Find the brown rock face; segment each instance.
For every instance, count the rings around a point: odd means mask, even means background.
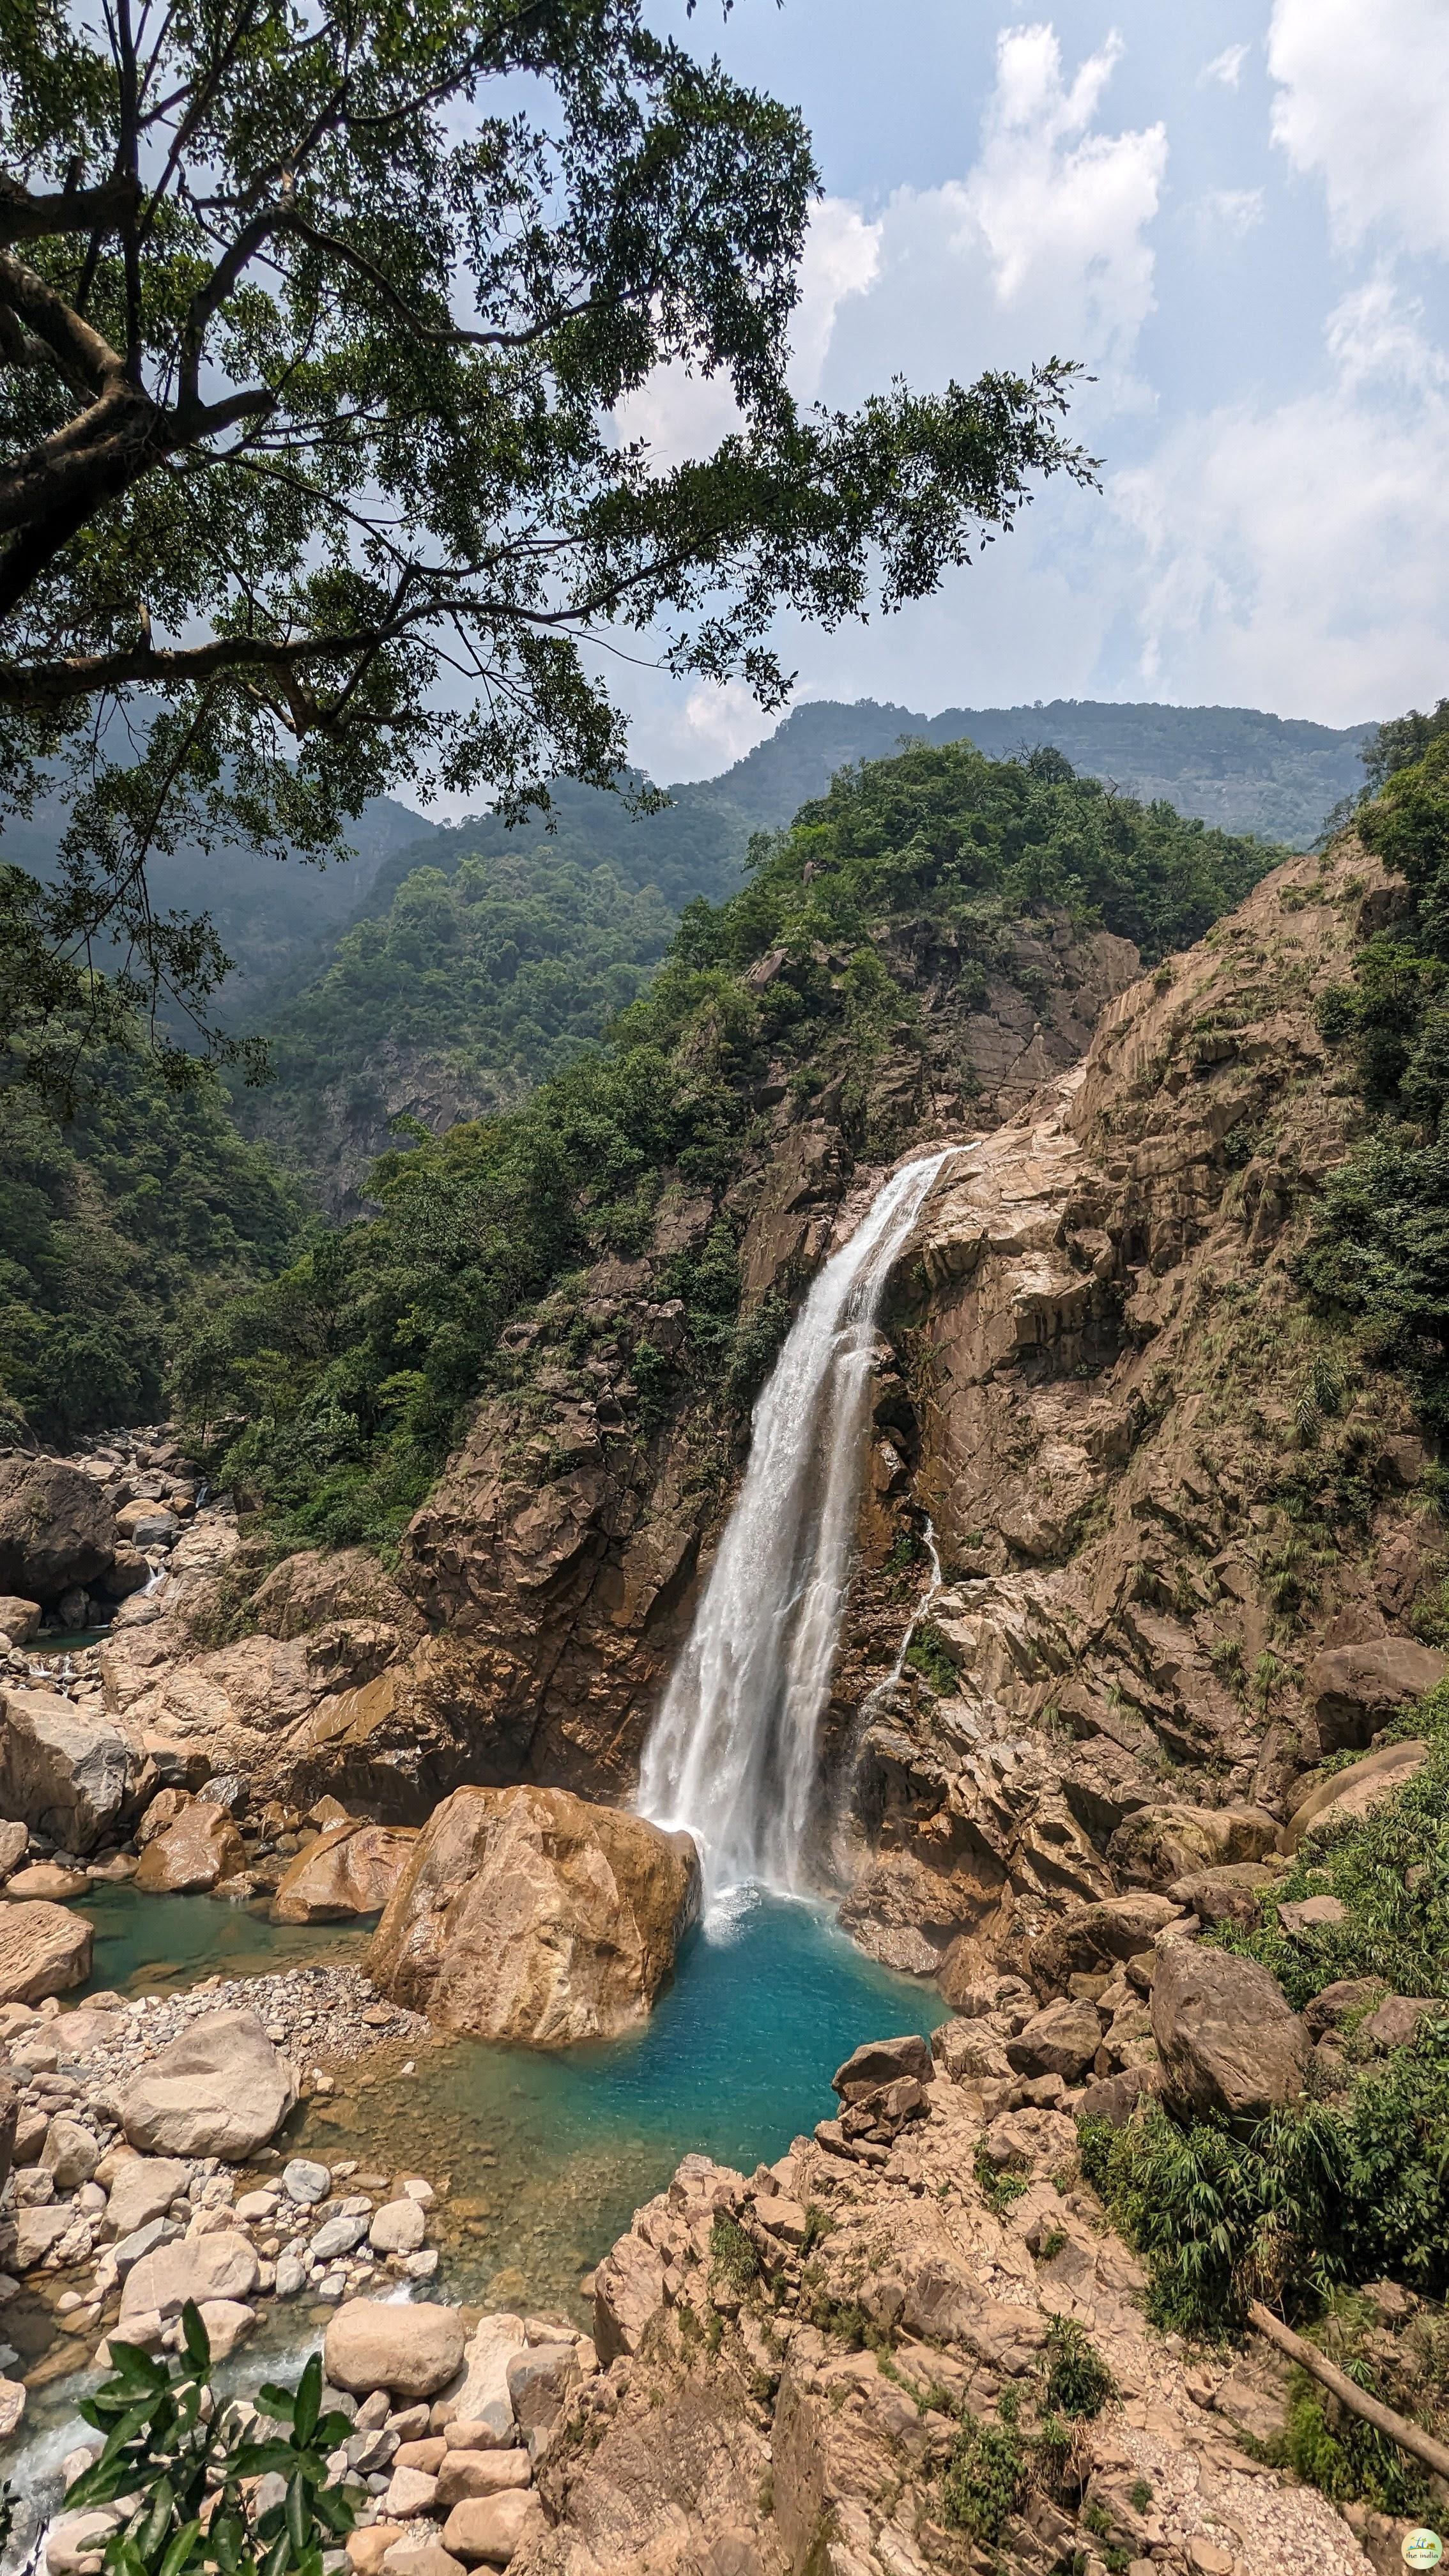
[[[546,2047],[617,2034],[643,2020],[672,1969],[677,1941],[698,1905],[699,1865],[689,1837],[667,1834],[631,1815],[590,1805],[562,1790],[461,1788],[436,1811],[421,1835],[388,1904],[369,1956],[369,1972],[384,1991],[449,2028]]]
[[[0,2003],[33,2004],[80,1984],[90,1974],[94,1931],[88,1919],[68,1912],[64,1906],[40,1900],[6,1902],[0,1906]]]
[[[1422,1739],[1410,1738],[1383,1747],[1318,1784],[1294,1809],[1281,1838],[1285,1851],[1294,1852],[1306,1833],[1329,1819],[1360,1821],[1397,1793],[1428,1762],[1430,1747]]]
[[[187,1805],[176,1821],[146,1844],[135,1875],[135,1887],[144,1893],[205,1892],[245,1868],[246,1856],[240,1833],[227,1812],[207,1799],[197,1798]]]
[[[279,1884],[270,1906],[270,1918],[278,1923],[326,1923],[379,1912],[386,1906],[417,1839],[415,1830],[349,1822],[324,1833],[292,1863]]]
[[[0,1459],[0,1594],[23,1596],[49,1606],[72,1588],[88,1586],[108,1568],[117,1548],[117,1529],[112,1509],[90,1476],[58,1459]]]
[[[1327,1649],[1312,1660],[1305,1678],[1305,1692],[1316,1727],[1319,1755],[1366,1747],[1374,1733],[1410,1702],[1427,1694],[1449,1673],[1449,1657],[1406,1637],[1385,1637],[1358,1644]]]
[[[1177,2109],[1195,2115],[1218,2112],[1232,2119],[1251,2119],[1300,2095],[1309,2052],[1308,2033],[1267,1970],[1243,1957],[1191,1943],[1172,1942],[1160,1951],[1151,1993],[1151,2025],[1162,2065],[1164,2094]]]

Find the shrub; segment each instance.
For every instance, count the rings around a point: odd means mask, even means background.
[[[943,2481],[942,2508],[946,2526],[964,2531],[981,2546],[993,2547],[1009,2519],[1020,2510],[1028,2490],[1030,2462],[1024,2442],[1014,2426],[990,2426],[968,2415],[956,2435]]]
[[[758,2276],[760,2268],[755,2248],[746,2232],[727,2211],[718,2211],[712,2223],[710,2244],[712,2269],[721,2275],[738,2292],[743,2293]]]
[[[328,2480],[327,2457],[352,2431],[345,2415],[321,2415],[321,2355],[312,2356],[294,2393],[270,2384],[259,2391],[256,2407],[288,2432],[259,2436],[237,2406],[210,2403],[211,2354],[206,2329],[195,2304],[188,2301],[182,2316],[183,2352],[171,2365],[123,2342],[111,2341],[112,2375],[78,2407],[83,2419],[106,2438],[100,2458],[66,2490],[66,2510],[89,2509],[126,2498],[130,2512],[104,2548],[104,2566],[119,2576],[198,2576],[213,2568],[222,2576],[263,2569],[265,2576],[322,2576],[322,2553],[346,2537],[356,2517],[348,2495]],[[252,2482],[274,2472],[286,2482],[284,2500],[259,2511]]]
[[[1048,2373],[1045,2391],[1045,2407],[1069,2419],[1090,2419],[1096,2416],[1116,2391],[1111,2373],[1077,2320],[1060,2315],[1052,2317],[1047,2330]]]

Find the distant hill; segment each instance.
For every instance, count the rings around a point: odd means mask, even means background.
[[[848,762],[892,755],[904,735],[941,744],[968,737],[987,755],[1003,759],[1046,742],[1062,752],[1077,770],[1106,780],[1145,802],[1165,800],[1182,812],[1236,833],[1253,833],[1290,848],[1310,847],[1331,807],[1362,783],[1361,747],[1376,728],[1371,722],[1338,729],[1249,709],[1058,700],[1004,708],[946,710],[934,717],[864,699],[852,705],[823,700],[798,706],[773,735],[704,790],[734,807],[753,828],[776,828],[803,802],[824,792],[835,772]]]
[[[896,755],[908,738],[943,744],[968,737],[992,758],[1009,758],[1049,743],[1082,772],[1226,830],[1290,846],[1310,843],[1328,810],[1358,783],[1368,725],[1337,730],[1250,711],[1079,703],[925,714],[867,701],[806,703],[720,778],[675,786],[662,813],[638,813],[620,796],[559,781],[551,811],[509,831],[490,815],[404,839],[373,863],[350,926],[340,934],[329,922],[279,966],[265,1016],[278,1078],[239,1106],[248,1129],[276,1143],[336,1217],[357,1214],[367,1171],[401,1115],[437,1130],[462,1117],[512,1105],[596,1040],[609,1017],[643,987],[689,900],[725,901],[740,883],[751,833],[781,828],[849,764]]]

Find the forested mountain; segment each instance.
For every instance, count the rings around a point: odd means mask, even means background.
[[[608,1038],[514,1108],[388,1157],[376,1181],[381,1213],[329,1236],[277,1281],[226,1305],[178,1348],[176,1389],[200,1429],[230,1414],[246,1421],[224,1474],[245,1479],[299,1539],[385,1538],[417,1505],[481,1388],[529,1379],[539,1352],[562,1368],[584,1363],[590,1332],[569,1285],[588,1264],[612,1253],[632,1261],[650,1241],[665,1186],[716,1195],[722,1210],[705,1247],[672,1266],[667,1293],[684,1301],[678,1333],[635,1354],[634,1379],[647,1420],[718,1379],[746,1398],[777,1314],[740,1321],[739,1224],[723,1194],[759,1156],[774,1104],[826,1096],[854,1151],[895,1151],[902,1104],[874,1087],[886,1058],[915,1062],[920,1090],[969,1102],[982,1087],[972,1050],[999,1044],[994,1007],[1029,1034],[1048,1006],[1055,966],[1033,923],[1081,942],[1099,924],[1154,957],[1193,940],[1255,882],[1275,855],[1265,846],[1108,793],[1047,749],[1022,762],[992,763],[965,744],[918,748],[845,775],[759,855],[746,885],[723,905],[691,904],[664,966]],[[440,920],[447,882],[436,876],[428,896]],[[543,1326],[523,1320],[555,1291]]]
[[[1145,803],[1160,799],[1222,828],[1300,847],[1312,839],[1329,808],[1358,784],[1365,725],[1340,731],[1245,710],[1078,704],[949,711],[936,717],[870,701],[801,705],[763,743],[718,779],[675,787],[663,812],[638,812],[627,799],[560,781],[551,813],[510,831],[486,815],[394,848],[369,871],[354,927],[335,937],[335,917],[276,974],[267,1020],[276,1080],[243,1108],[248,1127],[283,1149],[333,1216],[357,1213],[365,1174],[401,1115],[435,1127],[513,1102],[596,1040],[610,1015],[633,997],[664,952],[675,917],[695,895],[719,902],[739,884],[751,832],[778,829],[850,763],[891,757],[909,737],[942,744],[968,738],[993,758],[1017,757],[1041,744]]]

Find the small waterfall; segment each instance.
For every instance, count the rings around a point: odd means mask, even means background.
[[[905,1167],[884,1185],[855,1233],[816,1278],[755,1408],[748,1466],[690,1634],[645,1747],[638,1796],[639,1811],[664,1826],[692,1830],[702,1844],[708,1894],[751,1880],[798,1892],[816,1782],[819,1725],[828,1696],[849,1569],[867,1421],[875,1323],[888,1276],[942,1167],[960,1149],[950,1148]]]

